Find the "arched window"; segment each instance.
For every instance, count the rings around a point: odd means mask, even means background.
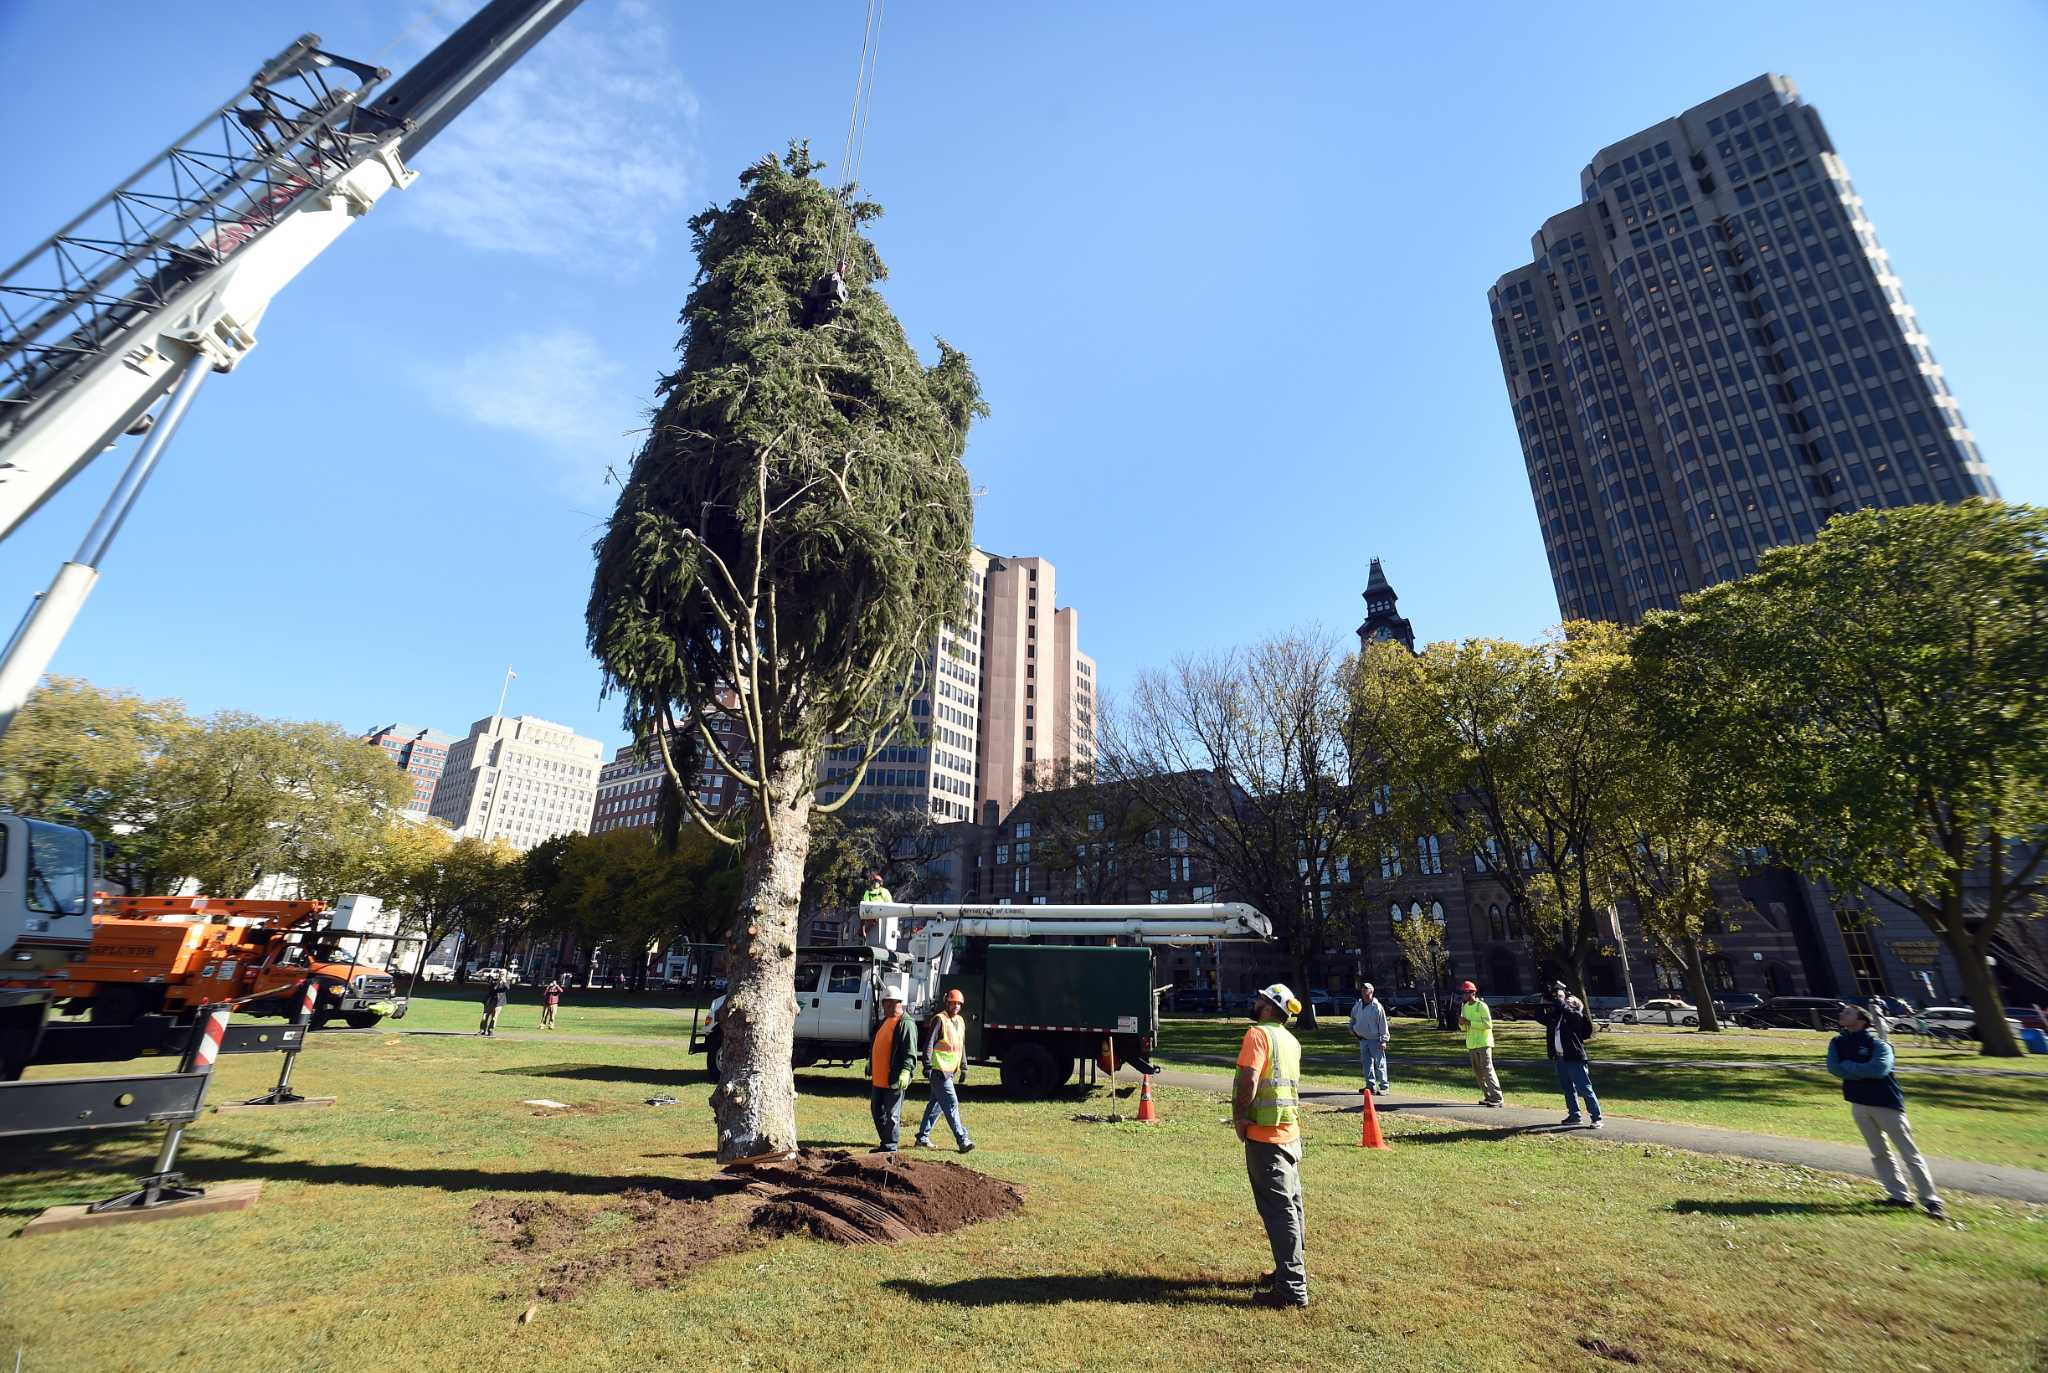
[[[1502,914],[1501,907],[1496,903],[1488,905],[1488,921],[1490,937],[1494,940],[1499,941],[1506,938],[1506,928]]]
[[[1725,956],[1718,954],[1705,956],[1704,963],[1704,971],[1710,990],[1719,993],[1727,993],[1736,989],[1731,965]]]

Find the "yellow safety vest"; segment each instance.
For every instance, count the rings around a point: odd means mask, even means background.
[[[1299,1107],[1300,1044],[1290,1032],[1278,1024],[1263,1021],[1257,1028],[1265,1033],[1268,1043],[1268,1054],[1251,1104],[1250,1123],[1262,1127],[1288,1128],[1298,1125]]]
[[[940,1013],[935,1017],[936,1030],[929,1055],[931,1065],[934,1070],[951,1074],[958,1072],[963,1059],[965,1030],[963,1017]]]
[[[861,904],[884,903],[893,903],[893,899],[887,887],[871,887],[864,893],[861,899]]]

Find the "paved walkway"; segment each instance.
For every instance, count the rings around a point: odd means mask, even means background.
[[[1472,1126],[1471,1137],[1502,1139],[1524,1134],[1559,1133],[1590,1139],[1656,1145],[1694,1152],[1749,1158],[1872,1179],[1871,1159],[1862,1147],[1687,1124],[1648,1121],[1607,1114],[1603,1131],[1560,1127],[1560,1106],[1487,1108],[1472,1104],[1393,1093],[1374,1098],[1378,1112],[1446,1120]],[[1928,1160],[1939,1188],[2048,1206],[2048,1172],[1935,1157]],[[1168,1085],[1220,1092],[1228,1091],[1231,1077],[1169,1069],[1154,1079]],[[1358,1092],[1304,1086],[1303,1101],[1325,1103],[1329,1113],[1358,1113]]]
[[[1761,1058],[1706,1059],[1702,1058],[1632,1059],[1592,1059],[1591,1066],[1597,1070],[1622,1070],[1638,1068],[1692,1068],[1725,1070],[1778,1069],[1826,1073],[1825,1061],[1819,1057],[1788,1060]],[[2005,1077],[2048,1080],[2048,1072],[1958,1064],[1924,1063],[1905,1061],[1895,1063],[1895,1071],[1902,1075],[1921,1075],[1977,1077]],[[1389,1055],[1390,1066],[1466,1068],[1467,1059],[1444,1055]],[[1357,1073],[1360,1065],[1355,1054],[1303,1054],[1303,1065],[1319,1069]],[[1549,1068],[1549,1060],[1530,1057],[1503,1057],[1495,1055],[1496,1067],[1512,1066]],[[1233,1060],[1217,1055],[1173,1055],[1182,1058],[1228,1066]]]

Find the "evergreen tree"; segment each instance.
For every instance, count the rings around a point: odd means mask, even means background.
[[[795,1146],[792,989],[797,915],[812,813],[845,805],[873,757],[901,728],[926,646],[965,603],[972,535],[971,494],[962,458],[971,419],[986,412],[966,357],[939,340],[937,363],[924,366],[875,287],[886,273],[860,228],[880,207],[822,186],[806,145],[794,142],[785,158],[767,157],[741,174],[742,195],[691,220],[700,272],[684,308],[680,366],[659,384],[655,419],[601,540],[587,615],[589,641],[637,739],[661,749],[675,791],[705,830],[745,849],[738,908],[727,935],[729,990],[721,1021],[720,1085],[712,1096],[721,1159]],[[704,759],[738,779],[750,800],[729,827],[698,804],[671,738],[681,728]],[[841,796],[819,807],[812,791],[826,741],[851,741],[862,753]],[[707,727],[731,691],[752,752],[736,758]]]

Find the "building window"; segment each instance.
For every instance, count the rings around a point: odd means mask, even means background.
[[[1215,898],[1215,887],[1211,885],[1199,885],[1192,888],[1190,894],[1190,899],[1197,903],[1206,903],[1213,902]]]
[[[1154,904],[1163,904],[1169,901],[1169,892],[1165,889],[1151,889],[1150,894],[1150,901]]]
[[[1488,904],[1488,916],[1489,934],[1492,940],[1500,941],[1506,939],[1506,929],[1502,914],[1501,907],[1497,904]]]
[[[1442,874],[1443,870],[1441,861],[1438,835],[1417,836],[1418,871],[1423,874],[1430,875]]]
[[[1104,817],[1102,812],[1097,811],[1087,814],[1087,830],[1099,832],[1104,829]]]
[[[1006,843],[996,845],[996,864],[1001,865],[1007,865],[1010,861],[1010,846]]]

